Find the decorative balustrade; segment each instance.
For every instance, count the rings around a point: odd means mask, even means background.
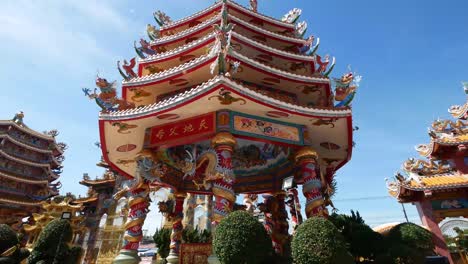
[[[13,156],[24,159],[29,161],[38,163],[47,164],[51,162],[52,160],[52,158],[50,157],[44,158],[38,158],[36,153],[32,153],[26,154],[28,153],[21,153],[18,149],[5,148],[3,151]]]
[[[15,188],[5,186],[1,185],[3,186],[0,186],[0,191],[7,193],[21,196],[25,196],[25,195],[32,199],[37,200],[43,200],[47,198],[49,196],[45,195],[46,196],[42,195],[27,194],[31,192],[30,191],[28,188],[24,187],[23,188],[19,187]]]
[[[12,173],[19,177],[30,177],[35,179],[44,180],[48,178],[48,175],[45,173],[38,175],[33,175],[35,174],[31,171],[25,171],[24,169],[1,166],[0,165],[0,170],[6,172]]]
[[[39,138],[23,133],[13,130],[11,130],[7,132],[7,134],[19,141],[33,147],[42,148],[48,148],[49,146],[48,142],[39,139]]]

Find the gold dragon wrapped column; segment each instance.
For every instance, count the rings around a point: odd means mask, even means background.
[[[212,139],[211,143],[217,154],[219,160],[219,164],[216,178],[213,182],[212,190],[215,200],[213,211],[213,222],[215,226],[218,223],[228,214],[233,210],[234,205],[236,198],[233,187],[235,179],[232,166],[232,156],[234,147],[237,143],[232,134],[225,132],[220,132]]]
[[[316,151],[310,147],[303,147],[297,152],[295,157],[297,165],[300,167],[300,174],[301,182],[303,182],[303,193],[306,199],[306,203],[305,210],[307,218],[314,216],[327,216],[328,214],[327,210],[324,204],[324,198],[322,194],[322,185],[320,177],[318,165],[317,163],[318,155]]]
[[[114,195],[114,199],[118,200],[125,195],[129,195],[128,205],[130,209],[128,214],[127,221],[124,226],[125,230],[122,247],[120,252],[113,262],[115,264],[134,264],[139,263],[140,259],[137,253],[138,253],[139,244],[143,237],[142,228],[148,212],[149,212],[149,206],[151,201],[149,196],[150,190],[149,184],[156,182],[160,182],[161,171],[154,159],[152,151],[144,150],[136,158],[137,167],[135,177],[131,186],[128,186],[119,191]]]
[[[119,254],[113,261],[114,264],[127,263],[138,263],[139,259],[137,251],[139,244],[143,237],[142,232],[142,228],[148,212],[148,208],[150,204],[149,191],[149,185],[143,180],[136,188],[130,191],[130,196],[128,204],[130,209],[125,227],[125,233],[123,241],[123,245]]]

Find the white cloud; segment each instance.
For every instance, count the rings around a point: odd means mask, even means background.
[[[34,1],[30,0],[20,0],[18,1],[8,1],[2,4],[0,11],[0,36],[6,51],[16,53],[20,56],[27,56],[30,61],[39,64],[45,59],[59,63],[67,67],[78,68],[86,64],[90,64],[97,59],[111,59],[115,57],[109,51],[98,44],[99,32],[98,28],[104,32],[117,32],[121,34],[129,31],[127,18],[123,16],[107,1],[83,1],[61,0]]]

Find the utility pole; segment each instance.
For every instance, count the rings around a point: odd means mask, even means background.
[[[403,203],[399,203],[402,205],[402,209],[407,223],[408,222],[409,222],[405,208]]]

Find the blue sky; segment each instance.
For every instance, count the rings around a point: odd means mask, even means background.
[[[356,145],[351,162],[338,172],[338,193],[335,204],[344,214],[351,209],[359,210],[370,225],[403,220],[400,204],[387,196],[384,178],[392,176],[406,158],[416,156],[415,145],[428,142],[427,128],[436,117],[448,118],[447,108],[451,105],[464,103],[465,99],[460,82],[468,79],[468,31],[466,13],[468,9],[468,2],[462,0],[444,1],[403,0],[387,1],[338,1],[299,1],[259,0],[259,11],[278,18],[295,6],[304,10],[301,19],[309,23],[308,33],[321,38],[320,54],[331,54],[337,58],[337,66],[334,71],[335,76],[341,75],[350,63],[354,70],[364,77],[353,104],[354,122],[360,128],[355,134]],[[212,4],[214,0],[149,0],[139,1],[109,0],[46,0],[42,1],[24,0],[3,0],[0,6],[0,76],[2,80],[0,98],[0,118],[9,119],[19,110],[24,110],[26,124],[39,131],[56,128],[61,132],[59,139],[69,145],[61,181],[64,186],[62,191],[85,195],[86,189],[78,184],[82,174],[98,175],[103,171],[93,165],[100,159],[100,151],[93,145],[98,139],[97,117],[99,108],[82,94],[81,87],[93,88],[96,72],[110,80],[120,79],[116,69],[116,61],[135,56],[133,49],[133,41],[145,36],[146,23],[154,23],[151,12],[160,9],[175,19],[188,15]],[[417,220],[417,213],[411,205],[407,207],[410,219]],[[374,200],[349,200],[349,198],[384,197]],[[238,1],[246,6],[248,1]]]

